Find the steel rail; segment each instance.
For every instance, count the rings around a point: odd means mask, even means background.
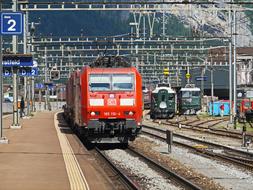
[[[253,153],[231,148],[227,146],[215,143],[202,140],[186,136],[181,134],[175,133],[173,133],[173,136],[184,139],[191,141],[196,141],[194,142],[200,143],[205,145],[209,145],[214,147],[217,148],[223,149],[227,151],[235,152],[248,157],[253,158]],[[156,127],[152,127],[147,125],[143,125],[141,126],[145,129],[146,128],[152,130],[157,131],[163,134],[166,134],[166,130],[157,128]]]
[[[188,189],[196,190],[200,190],[203,188],[201,188],[190,181],[179,175],[158,163],[152,159],[137,151],[130,147],[129,146],[127,150],[129,150],[136,155],[156,168],[163,173],[167,175],[171,176],[178,182]]]
[[[211,128],[214,124],[211,124],[206,127],[202,126],[200,126],[200,124],[209,123],[207,122],[212,122],[216,121],[215,125],[216,124],[223,122],[223,120],[211,120],[206,122],[202,122],[194,125],[194,124],[191,123],[197,122],[200,120],[196,120],[186,123],[180,123],[182,128],[192,130],[196,130],[201,132],[205,132],[216,135],[221,136],[229,137],[233,138],[242,139],[242,135],[240,133],[231,131],[226,131],[221,129],[217,129]],[[166,125],[168,124],[173,126],[177,126],[177,124],[176,122],[166,121],[167,122],[162,122],[162,124]],[[155,123],[157,123],[156,121]],[[189,127],[186,127],[187,126]]]
[[[127,185],[130,189],[137,190],[140,188],[126,175],[111,161],[110,160],[105,154],[96,147],[95,146],[95,150],[109,165],[120,177],[126,186]]]
[[[196,147],[180,142],[173,140],[173,143],[179,146],[181,146],[195,151],[206,155],[214,158],[218,158],[226,162],[230,162],[231,163],[250,170],[253,171],[253,169],[252,160],[247,159],[243,158],[237,158],[232,156],[224,155],[203,149],[200,149]],[[166,142],[166,138],[160,136],[146,131],[143,131],[141,132],[147,135],[152,136],[161,140],[162,141]]]
[[[180,127],[182,127],[182,128],[191,130],[195,130],[203,132],[208,132],[206,133],[214,134],[216,135],[229,137],[241,139],[241,134],[234,132],[225,131],[223,130],[210,128],[210,126],[206,127],[202,127],[197,125],[195,125],[188,123],[190,124],[186,123],[188,124],[181,123],[181,125],[185,125]],[[177,126],[177,123],[172,122],[166,121],[168,122],[162,122],[162,124],[169,124],[173,126]],[[189,126],[189,127],[184,127],[187,126]],[[188,128],[190,127],[191,127],[192,128]],[[221,122],[220,120],[219,122]]]

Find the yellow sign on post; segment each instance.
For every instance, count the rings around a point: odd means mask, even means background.
[[[167,68],[166,67],[163,71],[163,73],[165,76],[169,75],[169,69]]]
[[[186,78],[189,79],[191,77],[190,73],[186,73]]]

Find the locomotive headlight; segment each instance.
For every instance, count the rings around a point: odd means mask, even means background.
[[[124,114],[126,115],[133,116],[134,114],[134,112],[132,111],[125,111]]]
[[[94,111],[96,112],[92,111],[90,114],[91,116],[100,115],[100,112],[98,111]]]

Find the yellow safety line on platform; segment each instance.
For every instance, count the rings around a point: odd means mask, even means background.
[[[71,188],[71,190],[89,190],[89,187],[87,182],[82,171],[75,155],[67,138],[65,134],[61,132],[58,126],[59,123],[57,119],[57,114],[61,112],[57,112],[54,116],[54,122],[57,133],[59,139],[62,152],[66,168],[70,184]]]

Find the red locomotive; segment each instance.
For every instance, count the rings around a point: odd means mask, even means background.
[[[65,108],[65,115],[72,125],[91,142],[107,142],[108,139],[111,142],[117,142],[126,143],[130,140],[134,140],[141,128],[142,116],[142,81],[141,76],[135,67],[127,67],[124,64],[120,67],[115,57],[113,57],[116,67],[111,66],[112,58],[104,57],[107,61],[107,67],[101,67],[105,64],[93,64],[96,66],[94,67],[85,66],[81,72],[77,71],[72,74],[68,81],[66,98],[67,100],[67,104]]]
[[[240,122],[242,119],[246,119],[248,121],[252,121],[253,119],[253,88],[249,88],[246,87],[242,88],[237,89],[237,115],[239,119]]]

